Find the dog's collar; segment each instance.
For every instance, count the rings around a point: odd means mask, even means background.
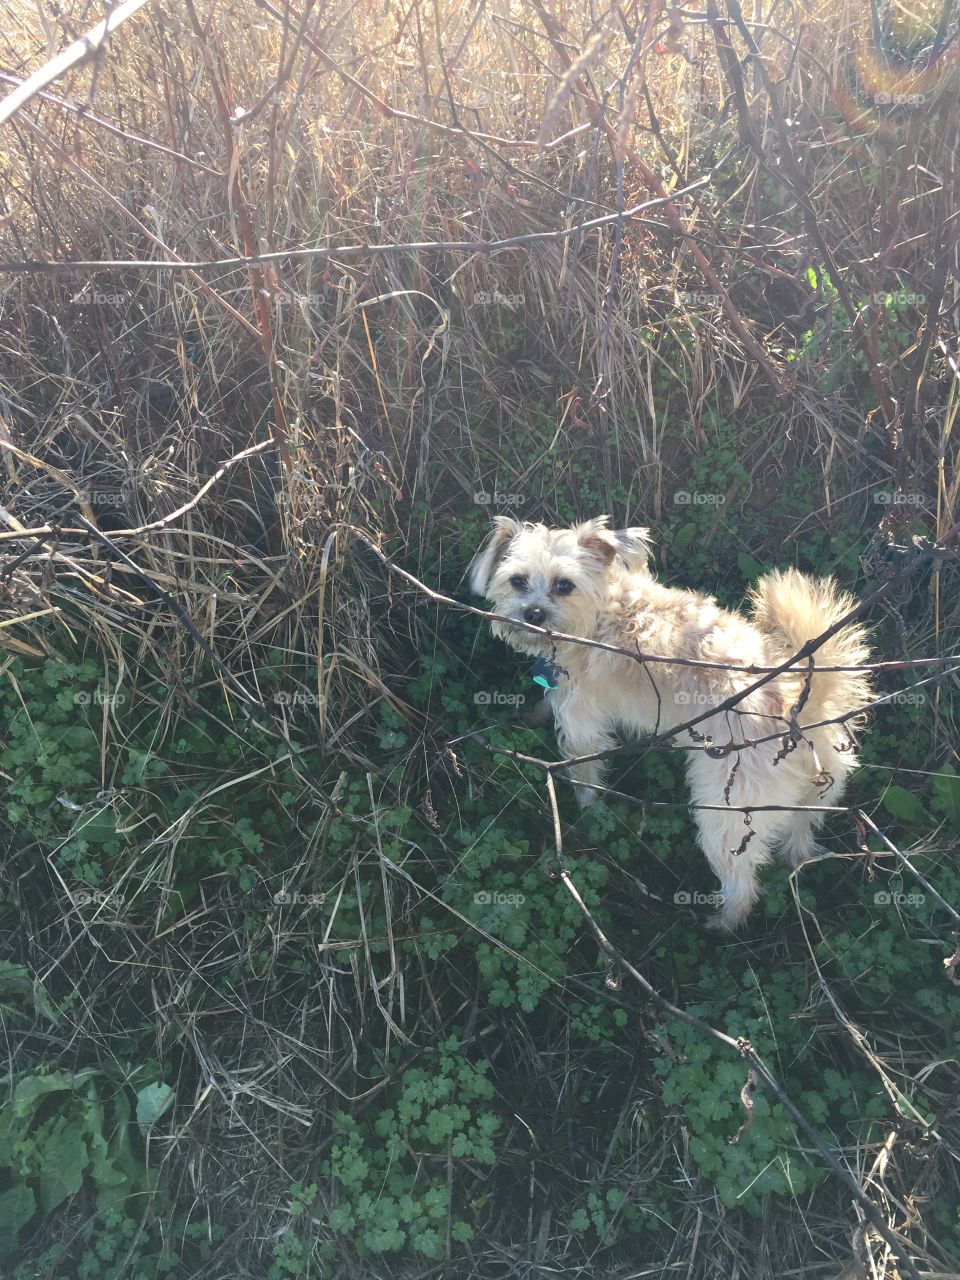
[[[557,688],[562,670],[552,661],[540,655],[532,668],[530,674],[534,682],[547,690],[553,690]]]

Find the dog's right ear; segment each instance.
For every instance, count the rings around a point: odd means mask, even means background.
[[[488,540],[474,559],[470,568],[470,587],[474,594],[484,596],[494,572],[509,544],[522,529],[522,523],[509,516],[495,516],[493,520],[494,529]]]

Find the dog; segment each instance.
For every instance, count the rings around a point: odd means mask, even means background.
[[[778,666],[837,622],[857,604],[829,578],[814,579],[794,569],[766,573],[751,590],[751,617],[723,609],[712,596],[660,584],[650,570],[652,545],[648,528],[610,529],[606,515],[562,530],[498,515],[492,533],[469,567],[470,587],[504,619],[491,622],[493,633],[518,651],[550,660],[554,686],[547,694],[564,759],[606,752],[622,737],[668,733],[762,679],[735,668]],[[758,895],[757,871],[778,850],[793,867],[823,851],[814,838],[825,814],[755,809],[755,805],[810,806],[836,804],[857,761],[853,733],[864,717],[849,715],[871,700],[869,675],[859,670],[819,670],[823,667],[857,667],[869,658],[865,628],[852,623],[839,629],[806,661],[747,694],[732,710],[722,710],[679,734],[693,805],[694,818],[699,844],[721,884],[722,907],[710,924],[731,932],[743,925]],[[568,766],[582,807],[593,802],[604,777],[604,761],[590,760]],[[518,622],[615,647],[616,652],[525,631]],[[638,659],[632,656],[717,664],[709,667]]]

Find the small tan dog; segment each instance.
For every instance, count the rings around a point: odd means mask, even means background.
[[[750,620],[721,608],[713,597],[660,585],[649,572],[650,532],[640,527],[613,532],[605,516],[563,530],[496,516],[493,533],[470,567],[470,587],[505,617],[655,657],[689,659],[742,667],[774,667],[793,655],[806,641],[819,636],[856,604],[829,579],[812,579],[793,569],[768,573],[754,587]],[[807,684],[807,662],[747,695],[734,710],[720,712],[681,734],[693,803],[723,807],[763,805],[829,805],[837,802],[857,761],[849,723],[810,727],[789,751],[789,716]],[[557,687],[548,693],[563,757],[588,755],[615,747],[618,736],[667,732],[757,681],[758,677],[734,670],[640,661],[587,646],[548,639],[498,620],[491,629],[515,649],[552,659]],[[758,894],[757,868],[768,861],[776,845],[794,866],[820,851],[813,837],[823,814],[768,811],[745,813],[694,809],[699,842],[721,884],[722,908],[712,923],[732,931],[744,922]],[[868,660],[864,629],[848,624],[817,650],[808,695],[797,718],[800,727],[849,713],[871,699],[870,679],[861,671],[817,671],[818,666],[854,666]],[[571,766],[581,805],[591,804],[604,774],[602,761]],[[780,737],[717,757],[708,750],[771,736]]]

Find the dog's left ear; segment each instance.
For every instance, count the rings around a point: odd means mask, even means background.
[[[470,586],[474,594],[484,596],[495,569],[511,541],[523,528],[522,524],[511,517],[497,516],[493,518],[494,530],[487,542],[474,559],[470,568]]]
[[[640,569],[646,566],[651,558],[652,550],[652,541],[649,529],[644,527],[631,527],[617,531],[614,535],[618,543],[618,550],[630,570]]]
[[[650,530],[642,527],[631,527],[617,531],[608,529],[609,516],[602,516],[576,526],[577,542],[603,565],[609,565],[616,555],[620,555],[630,569],[637,569],[647,565],[651,552]]]

